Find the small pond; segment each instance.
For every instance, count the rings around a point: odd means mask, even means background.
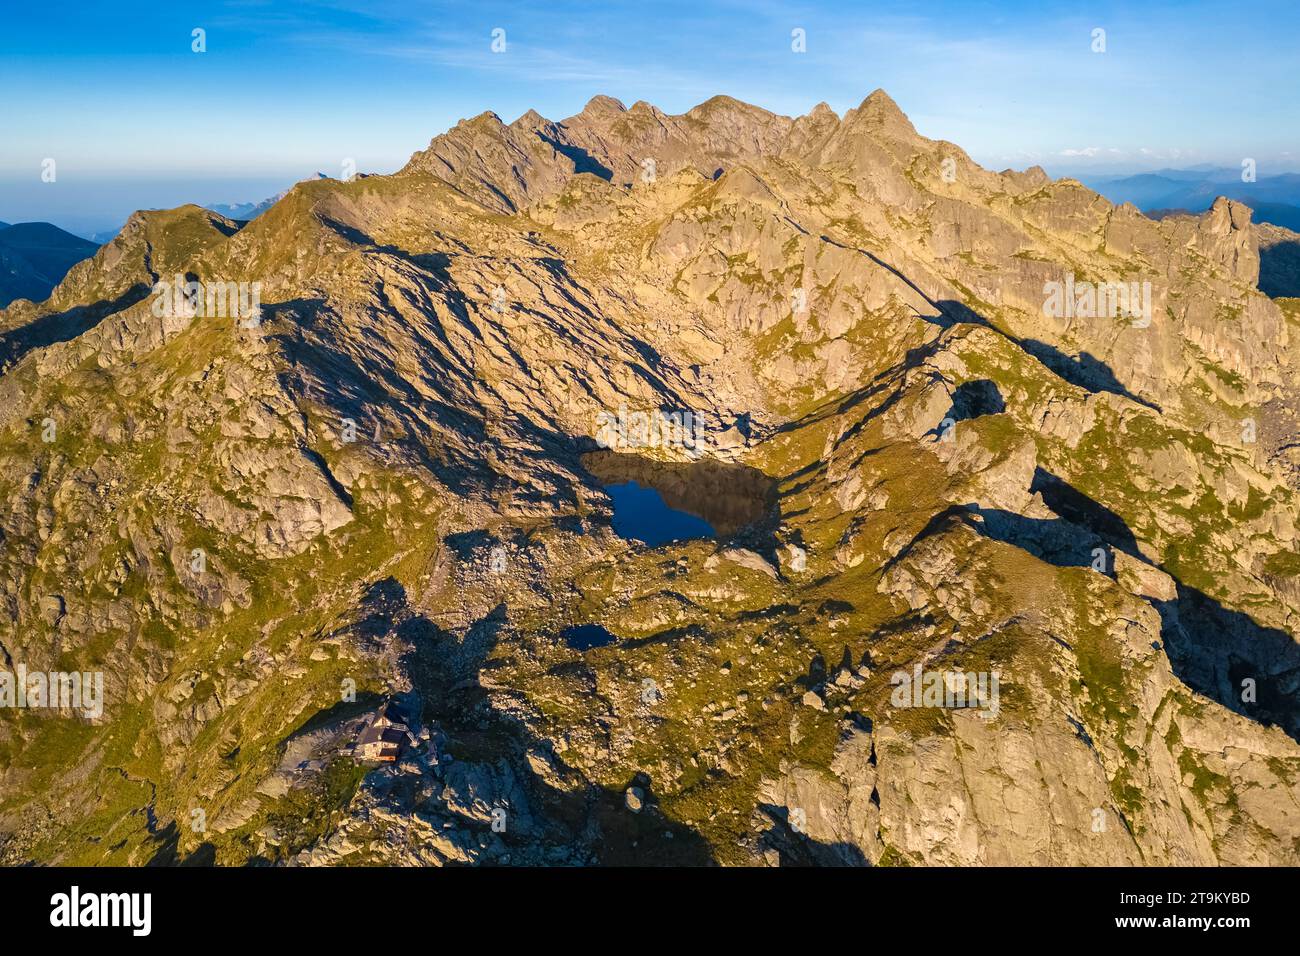
[[[715,537],[715,530],[706,520],[688,512],[669,507],[659,492],[649,487],[643,487],[634,479],[621,484],[606,485],[604,489],[611,497],[613,504],[612,528],[621,537],[642,542],[653,548],[674,541]]]
[[[583,456],[583,464],[611,498],[613,530],[622,537],[656,547],[674,541],[709,538],[730,539],[740,531],[761,524],[775,513],[776,499],[775,482],[759,471],[750,467],[711,460],[684,463],[659,461],[601,450]]]
[[[616,636],[604,627],[598,624],[584,624],[567,627],[561,632],[561,636],[569,646],[579,651],[583,651],[596,647],[608,645],[616,640]]]

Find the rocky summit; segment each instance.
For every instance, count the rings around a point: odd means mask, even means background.
[[[680,115],[599,95],[571,118],[475,116],[437,137],[394,175],[304,181],[248,223],[192,206],[140,213],[39,304],[22,299],[0,312],[0,719],[0,861],[69,864],[1225,864],[1300,864],[1300,303],[1282,272],[1260,286],[1261,238],[1246,206],[1221,197],[1206,213],[1154,219],[1040,170],[989,172],[954,144],[924,138],[880,90],[840,117],[825,104],[795,119],[719,95]],[[1270,226],[1266,247],[1298,238]]]

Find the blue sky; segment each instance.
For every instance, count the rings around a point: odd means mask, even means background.
[[[256,0],[18,4],[7,0],[0,36],[0,98],[5,110],[0,148],[0,219],[109,220],[140,205],[256,200],[318,170],[335,176],[346,158],[362,171],[389,172],[456,120],[491,108],[508,121],[531,107],[555,119],[573,114],[597,92],[680,112],[720,91],[789,115],[804,112],[823,99],[842,113],[878,86],[888,90],[924,134],[954,141],[991,168],[1042,164],[1055,174],[1258,160],[1260,175],[1300,169],[1300,5],[1292,0],[1099,2],[932,0],[924,3],[744,2],[459,3],[337,0],[283,4]],[[57,161],[57,183],[40,183],[41,161]],[[807,53],[791,52],[791,30],[806,30]],[[194,28],[206,30],[206,53],[191,52]],[[505,29],[506,52],[492,53],[492,30]],[[1106,30],[1106,52],[1092,52],[1095,28]]]

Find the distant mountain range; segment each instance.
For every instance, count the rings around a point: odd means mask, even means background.
[[[269,198],[256,203],[226,204],[209,204],[203,207],[236,221],[250,221],[266,211],[287,194],[287,189]]]
[[[0,309],[18,298],[43,301],[76,263],[88,258],[96,252],[98,245],[45,222],[13,224],[0,223]]]
[[[1290,173],[1261,177],[1254,182],[1242,182],[1240,168],[1203,166],[1184,170],[1166,169],[1136,175],[1085,179],[1084,183],[1115,203],[1130,202],[1144,212],[1158,214],[1179,211],[1198,213],[1208,210],[1216,197],[1222,195],[1251,207],[1256,221],[1269,223],[1300,231],[1300,174]]]
[[[236,221],[250,221],[256,218],[268,210],[291,191],[286,189],[271,197],[255,203],[225,204],[205,204],[204,208]],[[314,179],[331,179],[326,173],[316,172]]]

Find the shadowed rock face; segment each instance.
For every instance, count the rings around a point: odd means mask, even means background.
[[[1259,289],[1266,294],[1275,298],[1281,297],[1300,298],[1300,234],[1285,228],[1261,222],[1256,228],[1260,242],[1260,262]]]
[[[924,138],[879,90],[841,118],[824,105],[794,119],[719,96],[679,116],[598,96],[567,120],[482,114],[437,137],[397,175],[302,182],[247,225],[195,207],[141,213],[40,303],[18,302],[0,313],[0,661],[8,668],[102,671],[105,715],[96,723],[0,707],[0,859],[6,862],[154,863],[1296,864],[1300,833],[1296,642],[1299,594],[1296,303],[1279,295],[1276,239],[1225,198],[1201,216],[1153,220],[1043,171],[984,171],[953,144]],[[720,538],[635,547],[614,534],[604,485],[630,479],[710,522]],[[257,317],[189,316],[155,308],[154,283],[172,279],[262,284]],[[425,735],[393,766],[357,766],[339,755],[388,699],[402,700]],[[656,428],[599,453],[612,421],[656,422],[689,411],[690,442]],[[619,639],[575,649],[561,635],[593,623]],[[990,695],[961,707],[947,700],[969,675]],[[899,692],[914,676],[938,697]],[[205,835],[189,826],[195,807],[212,823]],[[1106,310],[1122,285],[1131,312]]]

